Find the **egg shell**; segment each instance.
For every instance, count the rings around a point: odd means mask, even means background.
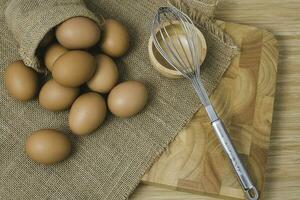
[[[13,97],[19,100],[24,101],[34,98],[37,93],[39,87],[38,80],[38,75],[36,71],[35,71],[31,68],[27,67],[23,62],[24,61],[16,61],[8,66],[5,71],[5,85],[9,94]]]
[[[126,27],[119,22],[115,20],[111,19],[107,19],[109,20],[106,20],[103,28],[101,41],[100,44],[101,50],[106,54],[112,57],[119,57],[125,54],[127,51],[129,47],[129,35],[127,30]]]
[[[77,135],[87,135],[91,133],[97,129],[104,121],[107,113],[107,109],[106,104],[104,98],[100,95],[96,93],[90,92],[79,96],[73,104],[70,111],[69,116],[69,126],[72,132]]]
[[[77,87],[83,84],[89,80],[93,75],[95,71],[96,67],[96,63],[94,57],[90,54],[84,51],[78,50],[73,50],[64,54],[57,59],[53,66],[52,73],[53,79],[56,81],[60,84],[67,87]]]
[[[91,79],[87,82],[88,87],[92,90],[96,92],[103,93],[107,93],[117,84],[118,80],[118,70],[116,65],[113,60],[109,57],[103,54],[99,54],[101,55],[96,56],[96,69],[95,73]]]
[[[53,65],[57,59],[65,53],[68,52],[68,49],[67,49],[61,45],[57,43],[55,43],[53,44],[47,48],[45,53],[44,60],[46,67],[51,73]]]
[[[50,80],[44,84],[40,91],[39,96],[39,102],[41,106],[50,111],[61,111],[70,108],[72,104],[75,100],[79,94],[80,91],[79,88],[70,87],[66,87],[59,84],[54,80],[52,79]]]
[[[52,129],[42,129],[34,132],[27,138],[25,147],[27,156],[30,158],[34,161],[39,163],[48,165],[50,164],[54,164],[63,160],[67,158],[69,155],[71,151],[71,144],[68,138],[62,133],[56,130]]]
[[[138,113],[143,109],[147,102],[148,97],[148,93],[146,88],[145,85],[140,82],[136,81],[127,81],[117,85],[117,86],[112,89],[108,96],[108,107],[111,112],[115,115],[119,117],[130,117],[137,114]]]
[[[67,20],[58,26],[56,30],[56,37],[60,44],[69,49],[84,49],[89,48],[93,46],[99,41],[101,33],[100,29],[96,23],[92,20],[88,18],[84,17],[74,17]]]

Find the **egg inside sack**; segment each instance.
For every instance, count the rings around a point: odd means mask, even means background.
[[[69,155],[71,151],[71,144],[69,140],[62,132],[52,129],[42,129],[34,132],[27,138],[25,148],[27,156],[37,163],[49,165],[50,164],[54,164],[63,160],[67,158]]]
[[[130,117],[135,115],[141,111],[145,106],[147,102],[148,98],[148,93],[146,88],[145,85],[140,82],[136,81],[127,81],[117,85],[117,86],[112,89],[108,96],[108,107],[111,112],[115,115],[119,117]]]
[[[54,43],[47,48],[45,53],[44,60],[45,65],[49,71],[53,71],[52,70],[53,65],[58,58],[65,53],[68,52],[68,49],[67,49],[61,45],[57,43]]]
[[[100,29],[96,23],[92,20],[86,17],[74,17],[67,20],[58,26],[56,30],[56,37],[60,44],[69,49],[85,49],[89,48],[93,46],[99,41],[101,33]]]
[[[98,128],[104,121],[107,113],[107,109],[105,99],[99,94],[92,92],[79,96],[73,104],[70,111],[68,121],[69,119],[69,126],[72,132],[76,135],[86,135],[90,134]]]
[[[39,88],[38,79],[38,74],[33,69],[26,66],[23,62],[24,61],[16,61],[8,66],[5,71],[5,75],[4,79],[5,85],[7,90],[10,95],[18,100],[25,101],[32,99],[36,95]]]
[[[93,75],[95,71],[96,67],[96,63],[94,58],[92,55],[85,51],[79,50],[71,50],[73,51],[69,51],[58,58],[54,64],[52,69],[52,73],[53,79],[59,83],[60,84],[67,87],[77,87],[83,84],[89,80]]]

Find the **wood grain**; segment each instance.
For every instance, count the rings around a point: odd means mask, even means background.
[[[273,110],[276,77],[278,54],[275,39],[271,33],[254,27],[231,23],[217,22],[225,31],[231,35],[241,50],[241,54],[235,58],[211,97],[212,102],[220,116],[226,124],[234,144],[253,178],[257,186],[258,190],[262,190],[264,185],[265,169],[270,136]],[[188,191],[196,193],[203,193],[243,199],[244,195],[219,142],[213,132],[206,114],[204,108],[201,108],[169,147],[168,151],[162,155],[142,180],[146,183],[164,185],[175,189]]]
[[[253,25],[267,29],[273,32],[278,40],[278,44],[280,55],[278,69],[275,105],[273,119],[271,139],[268,159],[266,180],[264,194],[264,199],[271,200],[280,200],[284,199],[291,200],[298,200],[300,195],[300,134],[299,136],[300,125],[299,121],[300,117],[300,97],[299,93],[300,89],[300,56],[300,36],[299,27],[300,15],[299,11],[300,7],[300,1],[290,0],[283,1],[275,0],[254,0],[250,1],[240,0],[222,0],[217,13],[217,17],[224,20]],[[132,195],[131,199],[155,200],[160,199],[197,199],[202,200],[221,199],[217,197],[213,198],[196,194],[186,193],[142,184],[137,188],[136,192]]]

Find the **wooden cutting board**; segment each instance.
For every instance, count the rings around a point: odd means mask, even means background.
[[[218,23],[227,33],[231,35],[235,42],[241,49],[241,54],[235,58],[227,71],[224,75],[219,85],[211,97],[212,102],[227,128],[240,156],[259,191],[263,191],[268,150],[269,146],[272,120],[277,67],[278,58],[277,41],[270,32],[254,27],[218,21]],[[229,163],[223,151],[221,146],[212,131],[209,121],[203,108],[200,108],[193,118],[187,125],[178,135],[168,148],[143,177],[143,182],[147,184],[151,184],[195,193],[199,193],[216,196],[233,197],[239,199],[244,199],[244,195]]]

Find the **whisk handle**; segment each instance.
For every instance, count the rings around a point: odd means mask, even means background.
[[[217,118],[217,120],[212,122],[212,126],[214,130],[214,131],[223,147],[230,161],[239,180],[247,197],[247,199],[252,200],[257,200],[259,196],[257,190],[253,184],[245,168],[240,160],[238,155],[229,137],[225,127],[221,120]]]

